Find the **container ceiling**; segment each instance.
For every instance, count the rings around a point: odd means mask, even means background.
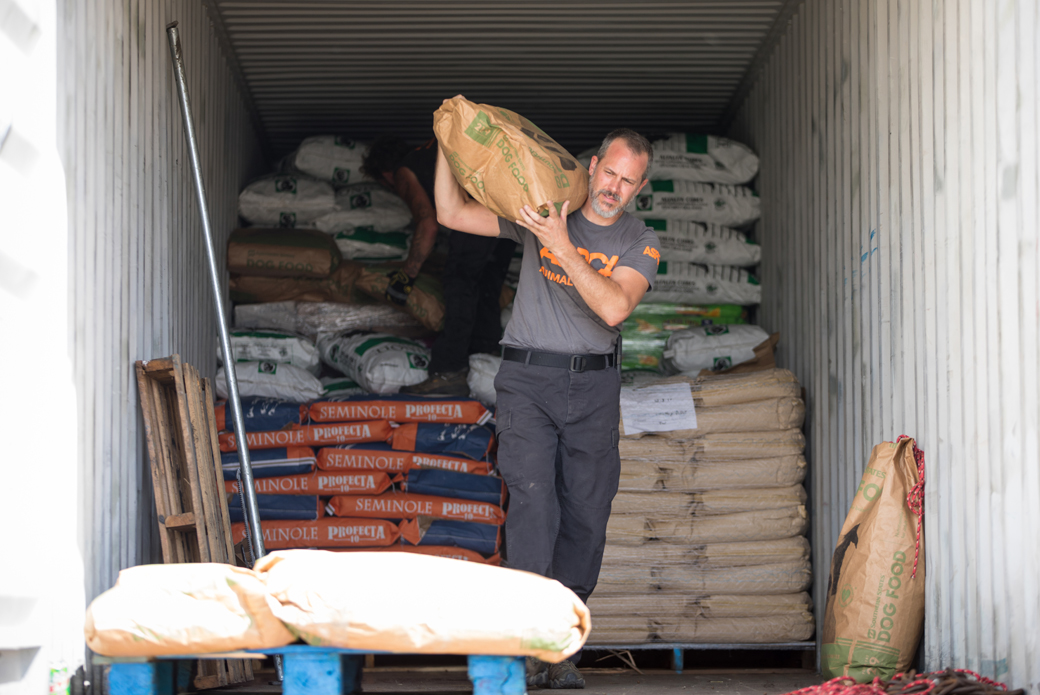
[[[418,142],[432,137],[432,113],[443,99],[460,93],[473,100],[519,111],[575,152],[595,144],[613,127],[628,126],[652,136],[672,130],[718,131],[751,79],[753,68],[799,2],[792,0],[527,1],[417,0],[344,1],[340,0],[207,0],[207,4],[251,100],[272,156],[281,156],[309,134],[336,133],[363,140],[388,131]]]

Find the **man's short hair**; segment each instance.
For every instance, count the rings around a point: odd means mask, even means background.
[[[404,139],[396,135],[384,134],[376,138],[363,156],[361,169],[364,174],[375,180],[381,180],[384,172],[394,172],[398,169],[411,148]]]
[[[616,140],[620,139],[624,141],[629,150],[638,155],[647,154],[647,165],[643,176],[643,180],[648,178],[653,162],[653,148],[648,139],[635,131],[627,128],[619,128],[609,133],[604,139],[597,153],[597,159],[602,160],[611,144]]]

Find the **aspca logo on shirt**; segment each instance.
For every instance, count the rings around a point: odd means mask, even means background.
[[[647,255],[653,258],[657,263],[659,267],[660,264],[660,254],[658,250],[650,246],[646,246],[643,252],[643,255]]]
[[[578,246],[577,251],[600,274],[609,277],[620,258],[617,254],[609,257],[605,254],[598,252],[592,252]],[[542,264],[540,268],[541,273],[548,279],[558,283],[573,286],[568,276],[554,272]],[[547,259],[549,264],[562,267],[555,255],[546,248],[542,247],[539,254],[540,259]]]

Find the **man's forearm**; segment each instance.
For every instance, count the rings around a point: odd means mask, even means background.
[[[575,247],[571,247],[557,252],[555,256],[586,304],[601,318],[610,325],[617,325],[629,315],[634,307],[630,305],[630,301],[621,287],[614,281],[594,269]]]
[[[442,217],[451,218],[460,211],[466,202],[462,191],[455,178],[450,165],[443,151],[438,144],[438,151],[435,175],[435,204],[438,216],[444,224]]]
[[[403,269],[410,277],[415,278],[419,274],[421,267],[431,253],[436,241],[439,226],[434,218],[424,218],[418,222],[412,236],[409,252]]]

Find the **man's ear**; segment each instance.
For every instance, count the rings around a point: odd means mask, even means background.
[[[591,160],[588,173],[591,177],[594,173],[598,162],[598,157],[594,155]]]
[[[646,186],[649,181],[649,178],[645,178],[639,187],[634,195],[636,195]]]

